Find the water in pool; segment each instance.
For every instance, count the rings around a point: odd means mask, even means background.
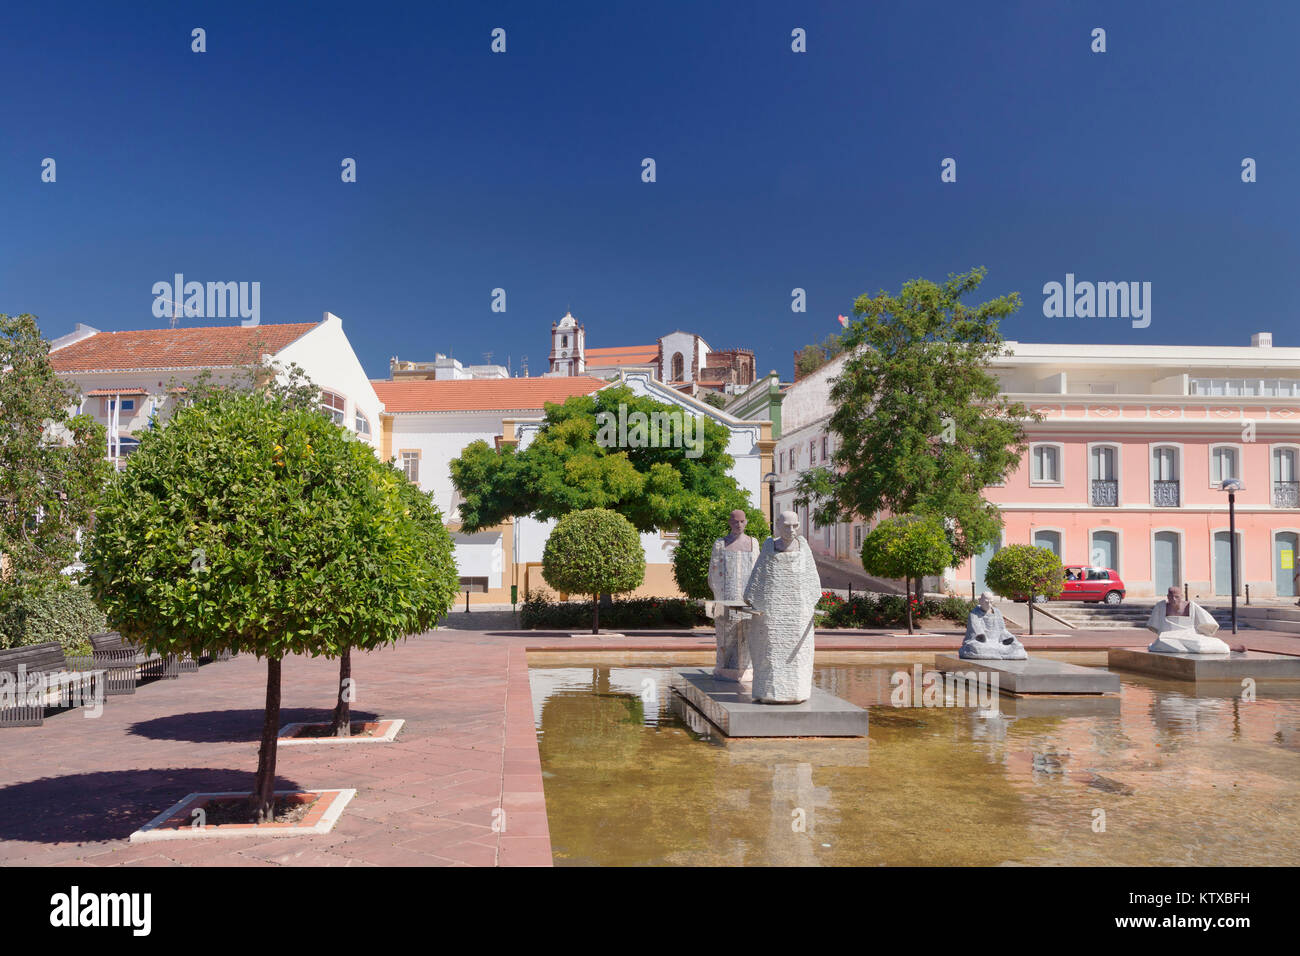
[[[1044,701],[1025,704],[1003,698],[995,713],[972,707],[894,707],[890,677],[924,657],[818,665],[816,684],[871,711],[867,740],[725,740],[671,692],[671,667],[594,664],[531,667],[530,674],[554,858],[556,865],[1300,865],[1300,700],[1296,691],[1260,692],[1254,701],[1242,701],[1239,688],[1197,692],[1188,685],[1124,676],[1121,698],[1085,704],[1079,713],[1060,713]]]

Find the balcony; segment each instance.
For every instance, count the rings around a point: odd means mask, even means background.
[[[1095,507],[1118,507],[1118,480],[1091,479],[1091,504]]]
[[[1156,507],[1166,507],[1175,508],[1180,506],[1180,482],[1176,480],[1155,480],[1153,484],[1153,502]]]
[[[1277,508],[1295,509],[1300,508],[1300,481],[1275,481],[1273,485],[1273,506]]]

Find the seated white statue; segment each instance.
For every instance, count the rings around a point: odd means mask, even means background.
[[[1166,599],[1156,604],[1145,626],[1156,633],[1157,639],[1148,646],[1149,652],[1175,654],[1230,654],[1229,645],[1214,635],[1219,628],[1217,621],[1205,610],[1193,602],[1184,602],[1178,587],[1170,587]]]
[[[1002,614],[994,604],[991,592],[986,591],[981,594],[977,605],[968,616],[965,638],[958,655],[961,659],[982,659],[1025,660],[1027,656],[1024,645],[1007,630]]]

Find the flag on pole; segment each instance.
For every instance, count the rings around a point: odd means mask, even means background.
[[[843,328],[847,329],[849,322],[848,318],[842,314],[837,317],[840,324]]]

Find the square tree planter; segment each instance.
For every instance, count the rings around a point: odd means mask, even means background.
[[[307,805],[306,813],[297,821],[260,824],[244,823],[196,825],[195,810],[205,810],[213,804],[247,800],[253,795],[249,792],[192,793],[130,835],[129,842],[136,843],[170,840],[190,840],[247,837],[281,837],[326,833],[330,831],[345,807],[356,794],[356,789],[275,791],[277,809],[295,805]]]
[[[404,718],[375,721],[353,721],[352,726],[352,736],[347,737],[319,736],[313,735],[312,731],[318,728],[326,729],[330,726],[329,722],[302,722],[288,724],[281,729],[278,736],[278,746],[297,745],[321,745],[389,743],[394,741],[397,734],[404,725]]]

